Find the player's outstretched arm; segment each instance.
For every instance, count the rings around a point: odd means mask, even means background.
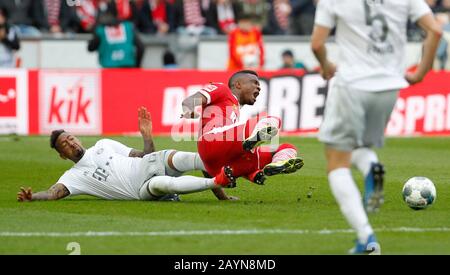
[[[182,118],[194,119],[199,117],[200,115],[194,111],[196,106],[205,105],[207,104],[207,98],[199,92],[198,92],[183,100],[182,105],[183,111]]]
[[[133,149],[128,156],[133,157],[142,157],[147,154],[149,154],[155,151],[155,147],[152,136],[152,121],[150,112],[148,112],[146,108],[142,106],[138,108],[138,116],[139,130],[143,139],[144,145],[144,150],[142,151],[137,150]]]
[[[68,189],[62,184],[61,183],[57,183],[51,187],[46,191],[38,192],[33,194],[31,188],[26,188],[20,187],[21,191],[17,193],[17,200],[20,202],[30,201],[43,200],[58,200],[66,197],[70,195],[70,193]]]
[[[423,43],[423,54],[420,62],[416,71],[412,73],[408,73],[406,76],[406,80],[411,84],[414,84],[422,81],[426,74],[432,67],[435,56],[439,43],[440,39],[442,35],[442,29],[439,24],[431,13],[422,16],[418,21],[418,25],[426,32],[426,37]]]

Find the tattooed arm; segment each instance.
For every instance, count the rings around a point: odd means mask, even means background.
[[[145,107],[141,107],[138,109],[138,113],[139,129],[141,134],[144,142],[144,150],[142,151],[137,150],[133,149],[128,156],[133,157],[141,157],[141,159],[144,155],[149,154],[155,151],[155,148],[154,143],[152,137],[152,122],[150,113],[149,113]]]
[[[62,184],[61,183],[57,183],[51,187],[46,191],[38,192],[33,194],[31,188],[26,188],[20,187],[21,191],[17,193],[17,200],[20,202],[28,201],[45,200],[58,200],[66,197],[70,195],[70,193],[68,189]]]

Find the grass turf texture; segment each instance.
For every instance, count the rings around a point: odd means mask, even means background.
[[[240,178],[237,188],[226,190],[231,195],[238,196],[240,201],[218,201],[210,191],[182,196],[182,202],[105,201],[86,196],[81,196],[53,202],[18,203],[15,198],[20,186],[32,186],[34,191],[44,190],[56,182],[65,170],[71,167],[71,162],[61,160],[49,146],[48,137],[22,137],[18,140],[3,136],[0,140],[0,254],[68,254],[66,247],[69,242],[79,242],[82,254],[344,254],[353,246],[354,234],[340,232],[329,234],[316,234],[321,229],[348,229],[329,189],[325,172],[325,163],[322,145],[312,138],[283,138],[281,142],[290,142],[296,145],[305,160],[305,165],[298,173],[290,175],[280,175],[269,178],[264,186],[258,186]],[[388,139],[386,147],[378,152],[387,169],[387,181],[385,187],[385,202],[380,213],[368,216],[375,229],[382,229],[377,234],[382,254],[450,254],[450,162],[450,138],[413,138],[408,139]],[[5,232],[154,232],[208,230],[311,230],[302,234],[291,234],[287,233],[271,234],[222,235],[152,236],[52,237],[44,236],[37,237],[4,236]],[[404,182],[411,176],[427,176],[435,183],[437,190],[437,201],[428,209],[420,211],[410,210],[402,200],[401,191]],[[154,140],[158,149],[174,148],[179,150],[196,151],[195,142],[172,142],[170,138],[159,137]],[[388,229],[401,227],[416,228],[448,228],[443,232],[393,232]],[[142,142],[139,137],[113,137],[118,141],[135,148],[142,148]],[[82,141],[86,147],[93,145],[99,137],[81,137]],[[362,177],[354,170],[354,174],[362,190]]]

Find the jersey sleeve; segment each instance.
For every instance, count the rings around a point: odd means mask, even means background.
[[[218,83],[213,83],[206,86],[199,90],[199,94],[200,93],[207,98],[207,105],[212,104],[216,102],[227,95],[227,90],[224,84]]]
[[[410,0],[409,18],[410,18],[412,22],[415,22],[428,13],[430,13],[432,12],[430,8],[424,0]]]
[[[98,141],[96,145],[102,145],[107,146],[113,150],[116,153],[120,155],[128,157],[130,153],[132,150],[133,149],[119,142],[113,140],[107,139],[103,139],[99,141]]]
[[[73,172],[71,168],[70,170],[66,171],[59,179],[57,183],[63,184],[69,191],[71,196],[81,195],[84,194],[82,186],[77,178]]]
[[[333,29],[336,25],[336,14],[334,10],[334,2],[330,0],[320,0],[317,7],[315,17],[315,24],[318,25],[328,28]]]

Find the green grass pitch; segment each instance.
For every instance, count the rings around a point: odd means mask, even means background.
[[[62,160],[50,149],[48,137],[21,137],[18,141],[4,135],[0,139],[0,254],[69,254],[67,243],[78,242],[83,254],[344,254],[353,246],[354,234],[347,231],[349,227],[344,220],[330,192],[325,172],[325,163],[322,145],[313,138],[282,138],[282,142],[290,142],[297,145],[306,165],[296,174],[275,176],[268,179],[265,186],[258,186],[240,178],[237,188],[226,190],[230,194],[240,197],[240,201],[218,201],[210,191],[182,196],[182,202],[105,201],[86,196],[70,198],[62,201],[22,203],[16,202],[16,194],[21,186],[30,186],[36,191],[49,188],[72,163]],[[382,254],[450,254],[450,138],[421,138],[399,139],[387,139],[387,146],[377,152],[387,168],[385,191],[385,202],[380,213],[368,216],[380,241]],[[430,208],[420,211],[410,210],[402,200],[401,191],[403,184],[409,177],[419,175],[429,177],[437,187],[437,200]],[[195,152],[195,142],[174,142],[169,138],[160,137],[155,140],[158,149],[171,148]],[[142,143],[139,137],[113,137],[134,148],[142,148]],[[85,147],[92,146],[99,137],[81,137]],[[116,235],[96,236],[87,236],[85,232],[115,232]],[[362,177],[354,170],[355,177],[362,189]],[[43,234],[38,236],[27,235],[19,236],[21,232]],[[79,231],[82,235],[63,235]],[[125,235],[131,232],[138,232],[135,236]],[[62,235],[49,235],[50,231]]]

